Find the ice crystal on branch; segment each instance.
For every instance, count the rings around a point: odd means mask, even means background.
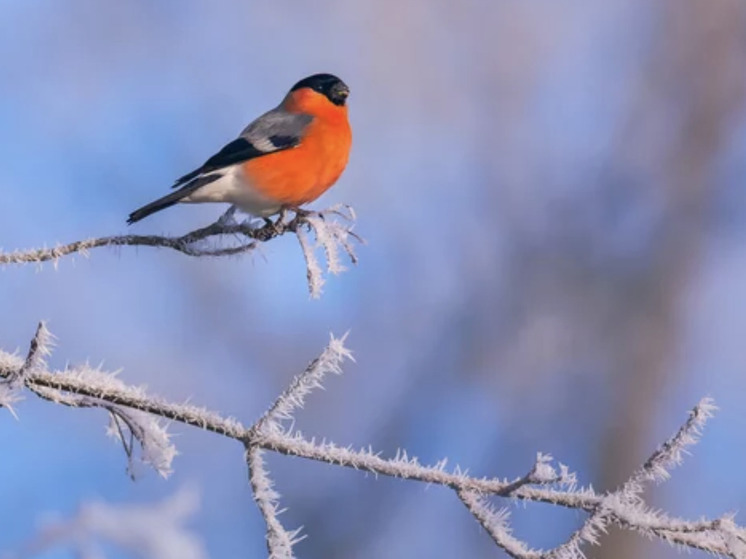
[[[674,435],[656,450],[634,476],[632,481],[639,483],[646,480],[655,481],[665,481],[670,478],[669,470],[683,462],[683,455],[687,452],[687,448],[697,443],[701,435],[701,430],[717,409],[712,398],[703,398],[691,411],[688,419]]]
[[[163,424],[156,417],[136,410],[131,410],[122,405],[100,405],[109,411],[110,417],[110,423],[107,433],[122,443],[128,462],[127,471],[133,479],[138,475],[138,463],[150,466],[164,478],[168,477],[172,472],[172,462],[177,453]],[[138,457],[136,443],[140,450]]]
[[[128,398],[142,398],[146,392],[140,388],[130,387],[117,378],[115,373],[108,373],[86,364],[54,373],[49,372],[45,359],[51,352],[53,337],[41,321],[32,340],[27,357],[23,362],[11,355],[0,352],[0,397],[5,408],[19,399],[22,389],[27,388],[41,398],[72,407],[99,407],[109,412],[111,420],[109,432],[121,441],[128,459],[128,471],[134,478],[138,462],[153,467],[161,476],[166,477],[171,473],[171,463],[177,453],[159,417],[117,403]],[[116,395],[117,402],[110,401],[106,396]]]
[[[316,299],[321,296],[324,283],[322,268],[315,253],[319,248],[323,249],[325,255],[327,272],[336,275],[341,273],[347,269],[340,261],[340,249],[345,253],[353,264],[357,264],[357,258],[352,241],[363,242],[361,238],[351,230],[356,217],[353,209],[349,206],[338,205],[322,212],[301,212],[303,224],[295,230],[306,262],[308,287],[311,297]],[[315,237],[315,243],[312,243],[302,225],[306,225]]]
[[[278,502],[280,496],[274,488],[274,485],[265,467],[262,449],[255,447],[249,447],[246,453],[246,458],[249,469],[249,478],[254,498],[267,526],[266,540],[270,559],[293,559],[292,547],[303,539],[300,535],[300,529],[292,531],[287,531],[280,522],[278,516],[281,512]]]
[[[257,422],[254,431],[259,432],[264,430],[268,432],[282,430],[281,422],[292,418],[294,411],[303,406],[306,398],[314,389],[321,388],[325,377],[330,374],[342,374],[341,366],[345,359],[354,360],[351,353],[344,345],[348,333],[340,338],[336,338],[332,335],[329,343],[320,356],[313,360],[302,373],[293,378],[287,389],[277,398],[273,404]]]
[[[6,377],[0,380],[0,407],[5,407],[15,416],[12,404],[22,399],[21,392],[27,376],[37,370],[45,368],[46,364],[45,358],[50,355],[53,344],[53,337],[47,328],[45,322],[41,321],[38,325],[34,336],[31,341],[28,353],[24,362],[16,368]]]
[[[676,518],[649,507],[643,500],[644,481],[666,480],[670,469],[682,459],[687,447],[697,442],[703,425],[715,409],[711,399],[702,400],[675,434],[663,444],[616,490],[602,494],[590,488],[577,488],[576,477],[562,464],[554,464],[551,456],[540,453],[526,474],[514,480],[473,476],[458,467],[448,471],[445,459],[429,467],[402,449],[389,459],[369,448],[358,450],[323,440],[308,439],[286,427],[314,389],[321,387],[328,375],[341,373],[344,360],[352,358],[343,338],[332,338],[323,352],[307,366],[254,424],[246,427],[235,420],[193,405],[172,403],[148,394],[141,388],[128,386],[113,375],[87,365],[51,372],[44,360],[49,340],[46,328],[39,327],[26,359],[0,350],[0,386],[15,393],[24,388],[47,400],[72,407],[101,407],[112,415],[112,433],[122,442],[132,468],[135,454],[166,476],[176,452],[159,420],[166,419],[208,430],[243,443],[253,497],[266,523],[266,541],[271,559],[292,559],[294,545],[300,540],[298,531],[287,531],[279,520],[279,497],[262,456],[265,450],[371,473],[444,486],[453,490],[496,545],[514,559],[582,559],[585,545],[598,543],[599,535],[611,525],[684,548],[701,550],[732,559],[746,559],[746,531],[728,514],[715,519],[687,520]],[[562,544],[550,550],[536,550],[512,534],[507,512],[496,509],[490,500],[499,498],[546,503],[585,512],[585,522]],[[164,555],[155,559],[171,559]]]
[[[195,257],[219,257],[236,255],[253,252],[262,243],[288,233],[295,233],[299,239],[307,267],[308,285],[312,298],[319,298],[324,281],[322,268],[315,254],[318,247],[326,253],[326,272],[339,275],[345,269],[340,260],[340,252],[344,252],[353,264],[358,262],[352,241],[362,242],[361,238],[353,231],[355,214],[351,206],[337,205],[326,210],[318,211],[298,210],[290,221],[285,219],[286,211],[277,220],[257,227],[251,219],[238,223],[234,218],[235,208],[230,208],[212,224],[180,236],[138,235],[124,235],[95,238],[78,241],[48,249],[44,248],[10,252],[0,251],[0,265],[53,262],[55,267],[60,259],[68,255],[79,254],[87,257],[90,250],[98,247],[139,246],[167,248]],[[311,231],[315,239],[313,245],[308,237],[307,229]]]

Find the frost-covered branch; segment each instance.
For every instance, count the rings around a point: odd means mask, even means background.
[[[53,344],[52,336],[43,321],[38,324],[36,332],[32,339],[26,359],[18,366],[11,369],[0,381],[0,407],[5,407],[14,415],[12,404],[21,399],[20,390],[26,383],[28,376],[38,369],[46,367],[45,358],[51,354],[51,348]]]
[[[674,435],[661,445],[631,477],[616,490],[604,496],[594,508],[581,527],[572,534],[565,544],[555,550],[552,559],[571,559],[584,557],[580,548],[583,541],[596,545],[600,533],[604,532],[613,515],[615,510],[639,509],[645,513],[644,504],[640,496],[644,490],[643,483],[647,481],[664,481],[670,478],[670,469],[680,464],[688,447],[698,442],[701,430],[708,419],[712,417],[716,407],[711,399],[705,398],[699,402],[691,412],[687,420]],[[634,528],[642,532],[647,532],[643,526]],[[655,535],[649,531],[646,535]]]
[[[497,510],[488,502],[484,496],[477,492],[468,490],[458,490],[458,495],[467,508],[489,535],[497,546],[501,548],[511,557],[515,559],[541,559],[543,556],[542,552],[530,549],[526,544],[512,535],[508,522],[510,513],[505,509]]]
[[[345,253],[353,264],[358,263],[352,242],[363,240],[352,231],[356,217],[353,208],[343,205],[336,205],[323,211],[297,210],[291,220],[286,219],[287,212],[283,212],[277,220],[258,227],[250,220],[236,222],[233,217],[235,211],[234,206],[212,224],[180,236],[142,235],[119,235],[87,239],[49,248],[42,248],[0,253],[0,265],[53,262],[55,267],[61,258],[77,253],[87,257],[91,249],[102,247],[139,246],[171,249],[193,257],[212,257],[236,255],[254,251],[262,243],[288,233],[295,233],[299,239],[307,267],[307,276],[310,294],[314,298],[320,297],[323,284],[323,270],[316,255],[317,249],[323,249],[326,256],[326,272],[337,275],[346,269],[340,262],[340,250]],[[312,232],[316,242],[310,240],[307,231]]]
[[[345,338],[332,338],[325,350],[298,375],[263,415],[250,426],[190,404],[175,404],[147,394],[143,388],[128,386],[112,374],[86,365],[59,371],[51,371],[42,357],[50,337],[41,324],[26,358],[0,351],[0,386],[13,391],[14,399],[23,387],[48,400],[72,407],[98,407],[107,411],[112,421],[110,431],[124,447],[131,472],[136,448],[140,448],[138,461],[148,464],[162,475],[167,475],[176,452],[159,418],[196,426],[241,442],[245,448],[251,486],[257,505],[267,523],[267,545],[272,559],[293,558],[292,547],[300,538],[299,530],[286,530],[279,520],[279,497],[263,459],[263,452],[269,451],[388,476],[451,488],[497,545],[515,559],[581,559],[583,546],[595,543],[600,532],[613,525],[690,549],[697,549],[736,559],[746,559],[746,531],[727,514],[719,518],[690,521],[673,517],[649,507],[642,498],[645,481],[667,479],[670,468],[679,463],[687,447],[695,443],[706,421],[715,409],[711,400],[705,399],[694,408],[686,422],[618,489],[607,493],[577,487],[576,477],[562,463],[555,466],[551,456],[540,454],[526,475],[513,480],[468,475],[459,468],[447,469],[445,460],[430,466],[422,464],[402,450],[389,459],[369,449],[358,450],[307,437],[293,429],[293,415],[305,402],[312,390],[321,386],[327,375],[341,373],[344,361],[353,358],[344,344]],[[495,509],[488,499],[505,498],[548,503],[587,512],[586,521],[562,545],[550,550],[535,550],[511,534],[508,512]]]
[[[249,470],[249,480],[253,493],[254,498],[267,526],[266,540],[270,559],[293,559],[292,546],[303,538],[300,536],[300,528],[293,531],[287,531],[280,522],[278,516],[281,512],[278,502],[280,495],[274,490],[274,485],[264,464],[262,449],[255,445],[248,445],[246,453],[246,458]]]
[[[320,356],[313,360],[302,373],[293,378],[289,386],[255,424],[252,430],[252,435],[255,436],[264,432],[272,434],[282,431],[282,422],[292,419],[293,413],[304,405],[306,397],[316,388],[321,388],[323,381],[328,374],[342,374],[341,364],[346,359],[353,360],[352,354],[344,345],[347,335],[346,333],[342,338],[336,339],[332,336],[328,345]]]
[[[312,298],[320,298],[325,281],[322,269],[316,255],[317,248],[322,248],[325,254],[328,273],[337,275],[346,270],[345,266],[340,262],[340,249],[345,253],[353,264],[357,264],[357,258],[352,241],[364,242],[362,238],[353,232],[350,224],[356,220],[356,215],[351,206],[337,205],[324,212],[304,212],[303,217],[303,224],[308,227],[296,227],[295,231],[303,253],[306,264],[309,291]],[[305,230],[306,228],[312,232],[315,238],[315,244],[313,244]],[[342,221],[330,219],[330,216],[338,216]]]

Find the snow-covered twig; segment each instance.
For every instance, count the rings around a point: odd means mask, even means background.
[[[321,296],[324,283],[323,272],[317,259],[315,253],[315,247],[311,242],[306,231],[300,227],[297,232],[297,236],[304,258],[306,266],[306,274],[309,291],[311,298],[317,299]]]
[[[305,227],[297,227],[296,232],[306,263],[309,292],[312,298],[316,299],[321,296],[324,283],[322,268],[316,256],[316,251],[320,246],[325,254],[327,266],[327,272],[336,275],[347,269],[340,263],[339,248],[343,250],[353,264],[357,264],[357,257],[352,243],[352,239],[363,244],[364,240],[351,230],[356,217],[355,213],[351,206],[341,205],[336,205],[323,212],[302,212]],[[306,232],[306,228],[313,232],[316,241],[313,245]],[[332,218],[335,216],[341,218],[341,221]]]
[[[174,404],[148,394],[141,388],[128,386],[111,374],[86,366],[52,372],[32,348],[27,359],[0,350],[0,376],[5,383],[21,378],[24,386],[43,398],[69,406],[102,407],[122,421],[129,431],[120,434],[129,455],[132,450],[132,437],[141,443],[143,458],[154,452],[147,461],[161,473],[168,469],[174,452],[166,434],[144,420],[156,416],[201,428],[240,441],[245,447],[251,485],[257,504],[267,523],[267,542],[272,558],[292,558],[292,545],[298,541],[298,532],[287,531],[278,520],[278,498],[262,458],[262,451],[271,451],[372,473],[444,486],[453,489],[494,541],[511,556],[520,559],[578,559],[583,557],[582,546],[596,541],[598,534],[611,524],[690,549],[697,549],[735,559],[746,559],[746,532],[729,514],[716,519],[689,521],[672,517],[648,507],[641,497],[644,481],[666,479],[669,468],[679,462],[687,446],[695,443],[703,425],[714,409],[714,405],[708,398],[699,403],[679,430],[667,441],[617,490],[607,493],[576,487],[576,478],[562,465],[554,467],[551,457],[541,454],[526,475],[513,481],[496,478],[481,478],[467,475],[458,468],[447,470],[445,460],[429,467],[401,450],[392,458],[385,458],[369,449],[355,450],[324,441],[319,442],[284,427],[312,390],[319,387],[328,373],[341,373],[341,364],[352,356],[344,344],[345,338],[332,338],[328,346],[291,384],[253,425],[245,426],[235,420],[190,404]],[[487,500],[489,496],[541,502],[588,512],[586,522],[563,544],[548,551],[537,551],[511,534],[507,513],[496,511]]]
[[[39,388],[50,389],[44,393],[45,398],[51,401],[74,407],[91,407],[95,401],[105,402],[163,417],[210,431],[235,439],[240,439],[247,429],[236,420],[190,404],[173,404],[162,399],[148,395],[142,388],[124,384],[115,375],[87,365],[83,365],[58,371],[43,370],[30,373],[25,378],[25,384],[32,391],[37,392]],[[23,362],[18,356],[0,351],[0,377],[7,379]],[[90,400],[71,399],[71,395],[90,397]]]
[[[96,406],[106,409],[110,415],[110,422],[108,433],[122,444],[128,460],[127,471],[134,480],[138,473],[137,467],[140,462],[150,466],[166,479],[172,472],[172,462],[177,453],[165,426],[157,417],[119,405],[108,403],[97,403]],[[136,441],[139,445],[140,451],[140,457],[136,455]]]
[[[485,497],[474,491],[466,490],[458,490],[458,495],[463,503],[489,535],[497,546],[501,548],[513,559],[541,559],[543,556],[542,552],[530,549],[525,543],[513,536],[508,523],[509,513],[506,509],[496,510],[487,502]]]
[[[53,338],[43,321],[38,324],[36,332],[32,339],[26,359],[20,366],[11,370],[8,375],[0,379],[0,407],[5,407],[15,416],[12,404],[21,399],[20,390],[25,384],[26,378],[35,371],[45,366],[45,358],[52,353]]]
[[[282,421],[291,419],[294,411],[303,406],[306,398],[314,389],[321,388],[324,378],[329,374],[342,374],[342,364],[345,359],[353,360],[351,352],[343,345],[348,335],[346,334],[338,339],[332,336],[329,343],[320,356],[313,360],[302,373],[293,378],[290,384],[256,423],[252,430],[252,436],[263,432],[272,433],[282,430]]]
[[[712,399],[704,398],[693,408],[687,420],[676,433],[661,445],[632,476],[615,491],[604,495],[580,528],[574,532],[566,542],[553,551],[554,555],[547,556],[547,559],[574,559],[583,557],[580,548],[583,542],[597,544],[600,533],[604,532],[614,513],[614,509],[631,510],[638,508],[642,512],[647,512],[640,496],[643,490],[643,481],[666,481],[670,476],[669,469],[681,463],[686,448],[697,442],[703,426],[713,414],[716,408]],[[641,526],[636,529],[649,535],[653,533]]]
[[[292,219],[284,220],[285,212],[273,223],[269,222],[258,228],[249,220],[238,223],[233,218],[233,207],[212,224],[180,236],[142,235],[122,235],[93,238],[74,242],[52,248],[44,248],[0,253],[0,265],[53,262],[55,266],[62,257],[77,253],[87,256],[90,250],[98,247],[127,246],[140,246],[171,249],[193,257],[212,257],[236,255],[250,252],[258,248],[259,244],[288,233],[297,233],[306,260],[309,290],[313,298],[319,298],[323,281],[323,271],[315,255],[315,248],[308,239],[306,229],[312,230],[316,238],[316,245],[321,245],[327,253],[326,272],[336,274],[344,270],[338,260],[338,247],[347,253],[353,263],[358,262],[350,239],[363,240],[352,231],[355,219],[354,211],[348,206],[336,205],[326,210],[318,211],[298,210]]]
[[[294,557],[292,550],[293,545],[302,539],[299,535],[300,529],[290,532],[285,529],[279,520],[278,516],[282,511],[278,509],[279,494],[274,490],[273,483],[265,467],[263,457],[263,450],[256,446],[248,446],[246,453],[246,458],[249,470],[249,479],[254,498],[267,526],[266,540],[270,559],[290,559]]]
[[[641,484],[646,481],[666,481],[670,476],[670,469],[681,464],[688,447],[692,446],[698,442],[701,435],[701,430],[717,409],[712,398],[703,398],[690,412],[689,417],[679,430],[660,446],[633,475],[625,485],[626,490],[642,491]]]

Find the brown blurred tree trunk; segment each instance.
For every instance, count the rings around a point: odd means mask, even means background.
[[[654,263],[638,281],[627,286],[629,305],[620,320],[619,340],[610,345],[610,376],[616,409],[610,410],[609,417],[613,418],[598,450],[601,461],[601,487],[612,488],[623,482],[650,451],[650,426],[655,424],[658,406],[668,385],[667,374],[674,368],[680,336],[681,312],[702,251],[712,201],[715,196],[713,171],[723,142],[729,133],[734,112],[741,106],[746,80],[746,66],[741,59],[746,31],[746,4],[737,0],[718,2],[668,2],[662,5],[651,5],[651,10],[658,12],[659,23],[647,66],[643,69],[632,114],[619,142],[619,164],[646,178],[638,184],[647,189],[658,189],[664,206],[660,229],[650,250]],[[641,538],[613,530],[590,555],[601,559],[629,559],[645,556]],[[650,556],[661,556],[658,544]],[[660,126],[676,127],[668,134]]]

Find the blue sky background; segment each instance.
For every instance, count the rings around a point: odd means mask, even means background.
[[[735,1],[702,7],[696,2],[535,2],[528,5],[499,1],[318,2],[294,5],[271,2],[125,2],[0,0],[0,193],[0,247],[8,250],[127,232],[179,234],[211,222],[223,207],[175,207],[128,229],[124,218],[233,138],[251,119],[276,104],[295,81],[317,71],[333,72],[349,83],[354,146],[347,173],[314,207],[349,202],[358,212],[357,231],[367,239],[357,267],[329,281],[321,301],[308,300],[302,256],[294,238],[274,240],[255,256],[208,261],[150,249],[106,249],[46,267],[10,267],[0,270],[0,348],[25,350],[38,320],[47,319],[60,344],[50,362],[57,367],[86,360],[123,371],[120,378],[177,401],[187,398],[250,423],[325,344],[329,333],[351,331],[348,344],[358,360],[312,399],[296,423],[306,433],[391,454],[401,446],[427,463],[445,457],[479,475],[517,476],[526,473],[537,451],[549,452],[603,490],[619,482],[615,466],[629,472],[684,419],[687,410],[703,395],[713,396],[721,408],[693,455],[652,498],[657,507],[691,517],[741,510],[746,500],[745,406],[746,228],[745,8]],[[202,508],[192,525],[213,557],[263,556],[263,522],[252,504],[240,447],[220,438],[177,426],[175,473],[167,482],[150,473],[133,484],[125,474],[121,449],[104,435],[104,413],[67,409],[28,399],[18,407],[20,421],[0,415],[1,550],[15,549],[32,535],[45,512],[69,513],[88,500],[147,503],[190,483],[202,491]],[[491,542],[450,492],[282,457],[269,457],[290,527],[303,525],[309,537],[297,547],[301,557],[466,557],[492,554]],[[517,533],[538,547],[558,544],[582,520],[581,514],[538,506],[513,506]],[[602,556],[668,557],[673,550],[635,539],[610,541]]]

